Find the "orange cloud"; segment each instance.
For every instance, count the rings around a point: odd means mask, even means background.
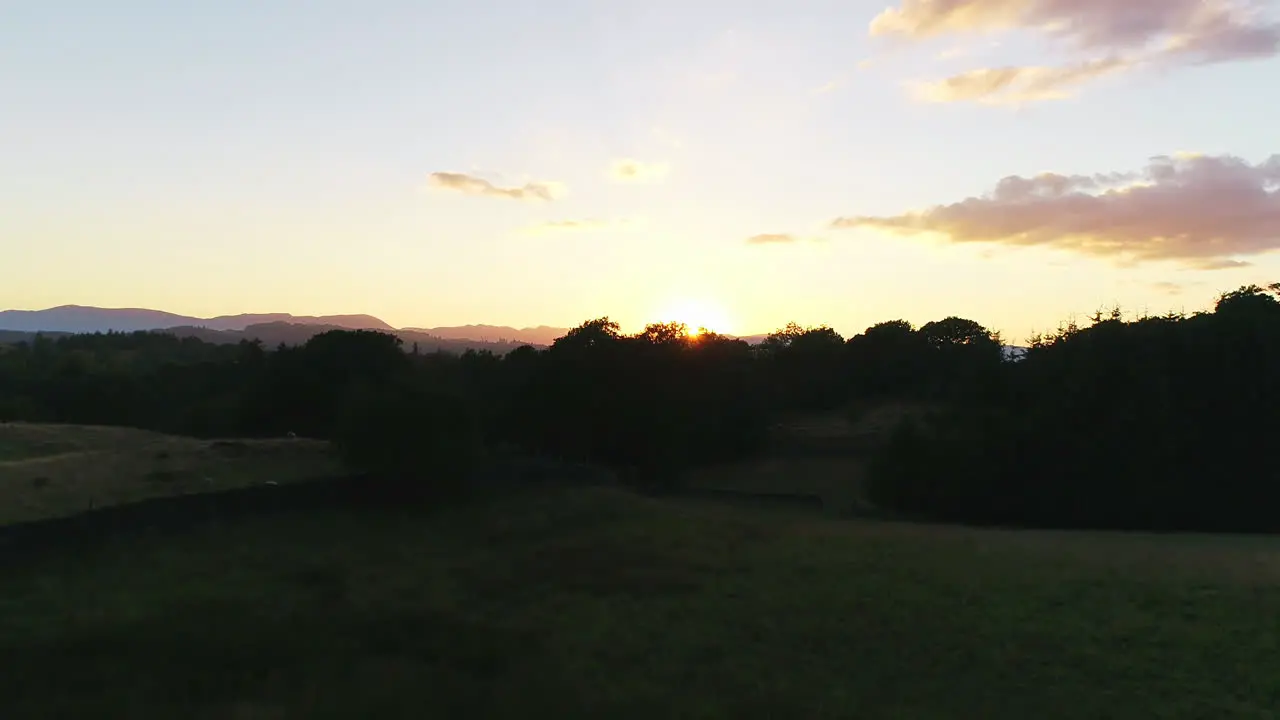
[[[1038,91],[1019,93],[1026,99],[1060,98],[1064,89],[1110,74],[1148,64],[1203,64],[1267,58],[1280,54],[1280,23],[1267,16],[1258,2],[1241,0],[902,0],[900,6],[884,10],[870,25],[871,35],[917,40],[956,34],[982,34],[1018,30],[1037,34],[1076,59],[1058,68],[1027,67],[974,70],[924,86],[933,89],[933,97],[961,101],[982,100],[982,87],[992,87],[990,95],[1005,92],[1018,80],[1043,86]]]
[[[870,29],[871,35],[892,35],[922,38],[961,32],[1008,29],[1016,26],[1028,3],[1024,0],[999,0],[984,2],[980,0],[903,0],[901,7],[885,9],[871,21]]]
[[[614,162],[610,169],[610,174],[613,179],[620,182],[628,182],[639,183],[659,180],[666,176],[669,170],[669,165],[665,163],[647,163],[632,159],[621,159]]]
[[[1142,172],[1101,174],[1089,176],[1046,174],[1028,178],[1016,176],[1004,178],[989,194],[901,215],[840,217],[831,224],[835,228],[866,228],[903,235],[938,234],[954,242],[984,242],[1060,248],[1129,262],[1176,259],[1198,269],[1222,269],[1248,265],[1232,256],[1256,255],[1280,248],[1280,154],[1254,165],[1233,156],[1214,157],[1184,154],[1154,158]]]
[[[429,177],[429,184],[434,187],[472,195],[521,200],[533,200],[552,201],[559,193],[560,184],[548,182],[533,182],[514,187],[499,187],[484,179],[462,173],[446,172],[433,172]]]
[[[940,81],[915,83],[912,87],[917,98],[927,101],[943,103],[969,101],[997,104],[1067,98],[1070,90],[1101,77],[1128,69],[1132,62],[1117,58],[1108,58],[1060,67],[1027,66],[977,69],[956,75]]]

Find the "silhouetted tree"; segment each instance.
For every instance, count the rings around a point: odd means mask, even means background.
[[[851,390],[855,396],[880,400],[891,398],[917,398],[924,393],[932,347],[927,339],[905,320],[896,320],[877,324],[848,340],[846,350],[849,366],[846,372],[851,380]]]
[[[1021,361],[1005,362],[1000,336],[972,320],[952,316],[915,328],[904,320],[880,323],[845,341],[832,328],[788,324],[756,346],[712,333],[691,334],[679,323],[656,323],[629,337],[608,316],[586,321],[545,349],[523,346],[508,352],[406,352],[394,335],[366,331],[330,331],[270,349],[255,341],[221,345],[157,332],[43,336],[0,345],[0,419],[126,425],[200,436],[277,436],[289,432],[334,440],[352,466],[380,486],[439,492],[466,477],[465,466],[494,449],[612,467],[647,488],[673,487],[690,467],[747,456],[764,446],[767,428],[796,414],[826,413],[855,404],[903,403],[922,408],[873,458],[868,493],[881,506],[926,518],[971,522],[1067,526],[1219,530],[1276,530],[1280,475],[1267,456],[1280,424],[1280,285],[1250,285],[1222,294],[1209,312],[1131,317],[1114,307],[1035,338]]]
[[[467,474],[482,450],[477,424],[471,408],[459,397],[426,389],[410,381],[379,383],[360,380],[347,386],[335,430],[335,443],[347,464],[375,489],[403,496],[446,497],[464,491]]]
[[[804,328],[793,322],[769,335],[760,345],[762,360],[766,363],[772,402],[781,412],[811,412],[829,410],[839,406],[847,395],[847,382],[841,372],[844,358],[845,341],[836,331],[826,326]]]
[[[1023,361],[1006,366],[1007,392],[958,405],[929,427],[904,430],[877,460],[870,488],[877,502],[937,519],[1080,527],[1224,530],[1275,530],[1280,523],[1271,509],[1280,497],[1280,473],[1259,455],[1280,428],[1274,409],[1280,400],[1280,386],[1275,369],[1280,361],[1280,308],[1274,289],[1250,286],[1222,295],[1212,313],[1140,318],[1126,322],[1118,311],[1095,316],[1090,327],[1068,326],[1032,347]]]

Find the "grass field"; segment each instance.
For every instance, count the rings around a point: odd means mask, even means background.
[[[932,408],[918,404],[886,403],[861,408],[852,422],[847,416],[834,415],[794,418],[773,428],[767,450],[762,456],[714,467],[701,468],[690,473],[686,480],[693,489],[767,495],[794,494],[820,497],[826,514],[834,516],[862,516],[879,513],[866,499],[864,489],[869,449],[887,439],[900,422],[908,417],[921,418]]]
[[[210,441],[182,438],[126,428],[16,423],[0,423],[0,525],[76,514],[95,508],[134,502],[148,498],[232,488],[270,481],[287,482],[337,474],[341,470],[324,443],[299,439]]]
[[[616,490],[576,489],[512,496],[437,512],[355,508],[224,522],[175,535],[140,535],[84,548],[53,549],[15,562],[0,575],[0,698],[0,717],[247,718],[633,717],[651,718],[1274,718],[1280,703],[1280,545],[1274,539],[995,531],[834,520],[815,515],[641,498]]]

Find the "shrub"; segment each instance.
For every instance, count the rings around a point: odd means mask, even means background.
[[[478,430],[473,415],[462,400],[452,395],[405,383],[378,385],[357,383],[349,389],[342,404],[335,444],[348,467],[374,486],[400,494],[427,495],[447,495],[461,490],[466,476],[479,452]]]

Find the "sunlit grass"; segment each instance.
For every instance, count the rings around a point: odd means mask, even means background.
[[[208,441],[167,435],[128,428],[50,424],[0,423],[0,524],[44,519],[77,514],[88,510],[165,496],[222,490],[273,481],[286,482],[338,475],[342,469],[326,443],[301,439]]]

